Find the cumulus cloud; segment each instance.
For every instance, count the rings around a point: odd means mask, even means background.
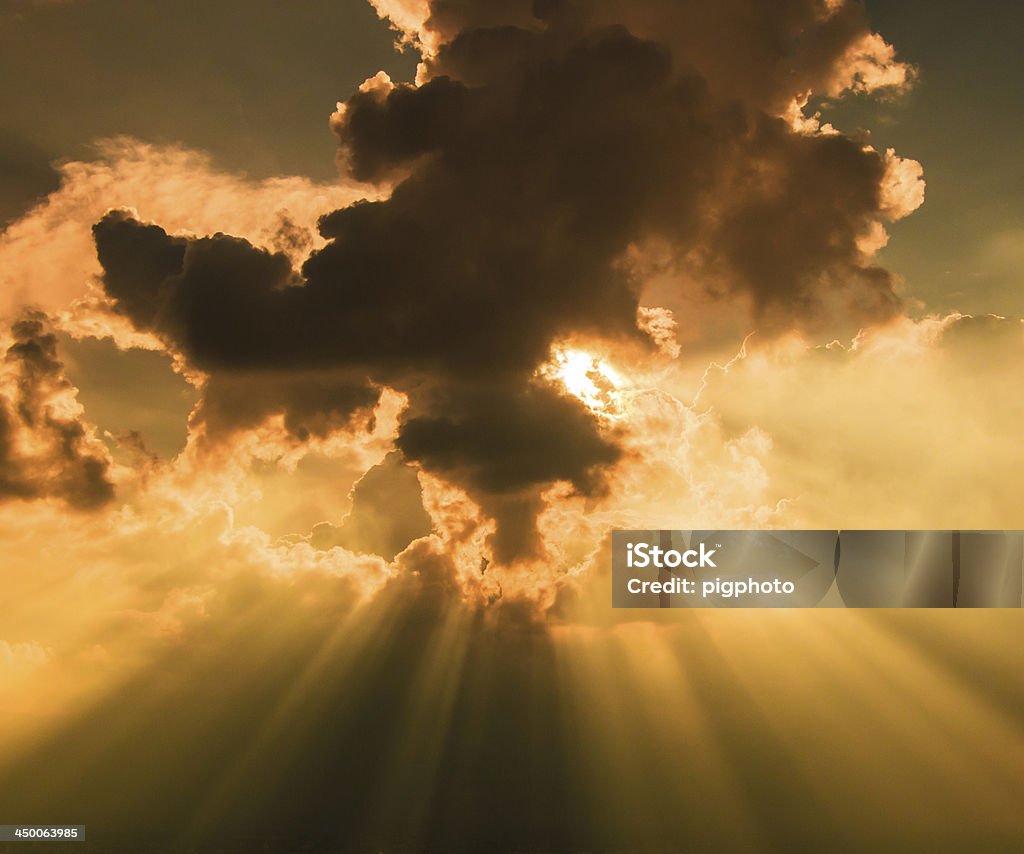
[[[480,62],[484,43],[493,48],[510,44],[510,37],[524,44],[521,32],[544,32],[569,41],[585,30],[622,25],[637,36],[667,45],[677,65],[692,67],[721,96],[776,111],[784,109],[795,94],[811,92],[838,97],[849,92],[901,91],[913,83],[914,69],[896,58],[895,49],[870,29],[862,3],[851,0],[787,0],[767,6],[746,0],[728,0],[714,4],[653,0],[625,5],[608,0],[561,0],[501,2],[485,0],[374,0],[372,6],[398,30],[404,44],[419,47],[424,58],[418,81],[464,69],[463,60]]]
[[[90,510],[104,505],[113,498],[114,490],[110,475],[110,458],[105,446],[94,437],[92,428],[83,421],[81,408],[76,399],[76,391],[64,375],[63,365],[57,355],[57,340],[44,315],[31,312],[13,324],[0,373],[0,500],[56,498],[77,509]]]
[[[870,258],[880,244],[880,223],[909,213],[916,190],[908,163],[835,133],[799,132],[784,111],[806,92],[868,91],[894,85],[900,66],[884,42],[872,35],[859,5],[796,0],[770,10],[739,0],[711,9],[704,4],[436,0],[426,3],[380,1],[374,5],[424,57],[416,85],[398,84],[379,73],[341,104],[331,123],[340,138],[339,161],[356,183],[379,187],[379,199],[342,207],[320,218],[318,241],[298,272],[287,252],[247,235],[196,237],[177,234],[157,217],[110,213],[94,229],[106,295],[137,330],[151,334],[207,377],[207,395],[196,418],[208,426],[245,427],[274,412],[300,437],[340,423],[373,405],[380,388],[395,388],[409,399],[395,444],[408,460],[464,489],[498,525],[489,543],[500,563],[543,554],[536,519],[546,490],[562,482],[584,497],[600,497],[608,470],[623,456],[619,437],[582,402],[537,373],[559,341],[582,336],[673,352],[670,317],[639,309],[645,282],[637,259],[656,244],[667,265],[707,295],[745,302],[753,321],[782,330],[884,321],[901,311],[894,277]]]
[[[432,777],[436,761],[456,766],[480,747],[472,725],[480,709],[521,710],[526,696],[552,745],[564,742],[564,710],[580,705],[578,752],[542,751],[582,762],[609,742],[587,728],[622,671],[594,669],[626,660],[638,709],[692,706],[695,733],[716,701],[748,708],[751,692],[795,734],[807,723],[779,699],[778,668],[762,667],[763,630],[786,630],[794,657],[822,645],[805,620],[687,620],[672,648],[652,641],[656,626],[592,636],[581,623],[639,619],[607,608],[608,529],[615,527],[1014,527],[1023,507],[1009,472],[1019,471],[1021,324],[1016,318],[905,317],[895,277],[872,260],[892,223],[922,203],[921,167],[802,116],[808,95],[898,91],[911,77],[850,2],[809,0],[658,3],[375,0],[423,59],[417,86],[373,76],[332,117],[347,178],[334,187],[294,178],[258,183],[220,173],[198,153],[121,141],[93,163],[65,164],[62,188],[0,237],[0,267],[12,315],[33,299],[80,335],[115,335],[120,344],[167,348],[201,391],[183,452],[158,460],[137,447],[133,474],[116,473],[65,382],[47,320],[25,314],[2,347],[0,485],[46,501],[0,501],[0,582],[14,592],[13,625],[0,643],[0,670],[62,668],[68,687],[39,679],[37,697],[88,713],[4,778],[25,804],[71,798],[111,826],[216,826],[252,828],[261,815],[305,828],[312,804],[364,821],[370,797],[340,798],[317,772],[282,786],[283,775],[248,773],[269,755],[296,767],[369,768],[405,810],[409,768],[420,769],[414,787],[459,800]],[[925,670],[917,640],[852,623],[833,639],[848,666],[850,644],[891,666],[887,685],[938,679],[958,704],[950,672]],[[124,793],[122,769],[138,765],[137,733],[166,733],[148,756],[153,784]],[[494,762],[515,769],[505,741],[493,739],[474,780],[490,799]],[[195,733],[221,732],[226,749],[194,762]],[[64,702],[79,678],[97,682],[96,705]],[[724,661],[745,676],[741,688],[715,696]],[[51,756],[75,771],[31,790]],[[960,720],[967,735],[1005,725],[991,715]],[[729,355],[713,365],[693,344],[704,334]],[[677,813],[661,802],[636,821]],[[113,781],[110,789],[78,786],[82,778]],[[412,808],[400,828],[423,829]],[[67,502],[105,512],[67,514]],[[833,679],[827,655],[813,673]],[[23,711],[39,732],[37,708]]]
[[[839,59],[832,79],[825,92],[833,97],[849,92],[863,94],[885,91],[893,95],[904,91],[912,84],[915,74],[914,68],[896,60],[894,47],[886,42],[878,33],[867,32],[862,34],[848,46]]]
[[[73,302],[90,296],[90,281],[100,272],[90,229],[110,208],[131,208],[139,216],[159,221],[172,233],[207,234],[224,231],[285,253],[297,263],[311,249],[323,244],[314,227],[319,215],[374,193],[371,188],[359,188],[341,183],[317,183],[301,177],[283,177],[254,181],[219,170],[206,154],[180,146],[160,146],[124,137],[97,142],[95,159],[69,161],[57,165],[61,186],[0,234],[0,315],[12,316],[28,303],[52,314],[67,312]]]
[[[252,447],[247,432],[269,443],[256,457],[284,462],[300,445],[327,447],[339,436],[372,433],[383,399],[403,401],[392,446],[421,470],[420,480],[457,491],[480,512],[477,551],[500,564],[546,557],[558,549],[542,518],[575,501],[592,508],[622,492],[623,475],[644,454],[658,458],[624,419],[606,418],[597,399],[576,395],[546,366],[565,341],[595,342],[642,374],[645,362],[678,357],[716,309],[768,337],[797,328],[811,336],[887,320],[902,312],[896,279],[871,259],[887,238],[883,224],[905,216],[924,199],[920,166],[889,151],[881,153],[791,112],[809,95],[898,88],[913,75],[868,27],[858,4],[794,0],[769,13],[737,0],[721,10],[698,4],[419,2],[375,3],[423,58],[417,85],[396,83],[382,73],[367,80],[331,117],[347,179],[333,186],[288,177],[259,182],[221,173],[200,153],[124,139],[102,143],[97,161],[63,164],[61,188],[0,236],[9,313],[30,300],[56,313],[75,335],[113,335],[122,346],[166,347],[202,394],[190,420],[193,451]],[[338,535],[335,517],[316,543],[351,542],[394,557],[406,536]],[[754,424],[740,438],[716,438],[730,456],[749,454],[751,469],[772,441]],[[750,517],[763,518],[781,497],[767,489]],[[727,23],[745,46],[739,53],[718,43]]]

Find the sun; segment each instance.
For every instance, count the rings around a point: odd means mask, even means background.
[[[617,417],[622,414],[623,402],[621,391],[625,384],[622,376],[605,360],[583,350],[572,348],[557,348],[553,351],[551,360],[541,367],[539,374],[545,378],[559,384],[570,394],[578,399],[594,413],[606,417]]]

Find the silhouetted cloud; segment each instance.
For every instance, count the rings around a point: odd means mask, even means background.
[[[90,510],[101,506],[113,499],[114,489],[108,473],[109,459],[104,447],[94,440],[80,419],[81,411],[74,398],[75,390],[64,376],[63,366],[57,355],[57,340],[44,315],[29,312],[13,324],[11,331],[13,340],[7,348],[0,377],[0,499],[58,498],[77,509]]]
[[[785,112],[809,92],[904,85],[908,70],[879,49],[857,60],[857,46],[870,35],[859,7],[799,0],[769,12],[745,1],[728,4],[735,18],[708,11],[702,4],[496,3],[479,1],[401,4],[405,33],[425,54],[418,85],[396,85],[383,73],[372,78],[341,106],[331,121],[341,142],[339,159],[353,179],[393,190],[387,199],[344,207],[320,219],[324,247],[312,252],[297,275],[288,257],[231,236],[179,237],[115,211],[94,227],[106,292],[138,329],[154,333],[208,377],[207,395],[196,416],[212,432],[245,427],[277,412],[297,437],[324,430],[373,404],[380,387],[395,388],[410,400],[396,443],[407,459],[463,488],[499,524],[491,545],[502,562],[542,551],[533,521],[547,487],[566,481],[581,495],[601,494],[603,471],[621,457],[616,438],[578,401],[535,375],[558,341],[584,335],[654,347],[637,323],[643,279],[635,259],[654,249],[712,294],[745,300],[757,319],[785,328],[885,321],[901,308],[893,275],[870,260],[884,221],[906,214],[893,200],[892,157]],[[723,33],[726,22],[745,48],[739,52]]]

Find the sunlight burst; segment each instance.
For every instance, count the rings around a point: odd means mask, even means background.
[[[623,415],[623,401],[621,390],[625,384],[624,378],[603,359],[579,349],[555,349],[551,360],[541,368],[540,375],[561,385],[570,394],[577,398],[595,414],[606,417],[617,417]]]

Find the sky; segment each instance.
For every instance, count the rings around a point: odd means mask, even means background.
[[[102,850],[378,850],[662,850],[685,844],[692,850],[1019,850],[1024,779],[1020,619],[1015,611],[628,612],[609,609],[612,528],[1021,528],[1023,453],[1019,439],[1024,304],[1018,284],[1024,221],[1017,48],[1021,11],[1012,5],[838,0],[671,2],[664,0],[372,0],[153,4],[105,0],[0,0],[0,535],[5,612],[0,624],[0,685],[11,700],[0,724],[0,821],[84,822]]]
[[[1012,108],[1024,95],[1024,86],[1012,41],[1005,34],[1021,28],[1024,11],[1012,4],[989,4],[981,8],[962,3],[870,2],[867,7],[875,26],[899,46],[900,54],[920,69],[914,91],[899,101],[888,103],[847,102],[835,113],[837,124],[851,128],[870,128],[878,146],[891,146],[927,164],[928,205],[894,228],[894,240],[881,257],[907,278],[907,287],[932,309],[1021,314],[1018,277],[1024,204],[1024,173],[1012,141],[1022,132],[1020,112]]]

